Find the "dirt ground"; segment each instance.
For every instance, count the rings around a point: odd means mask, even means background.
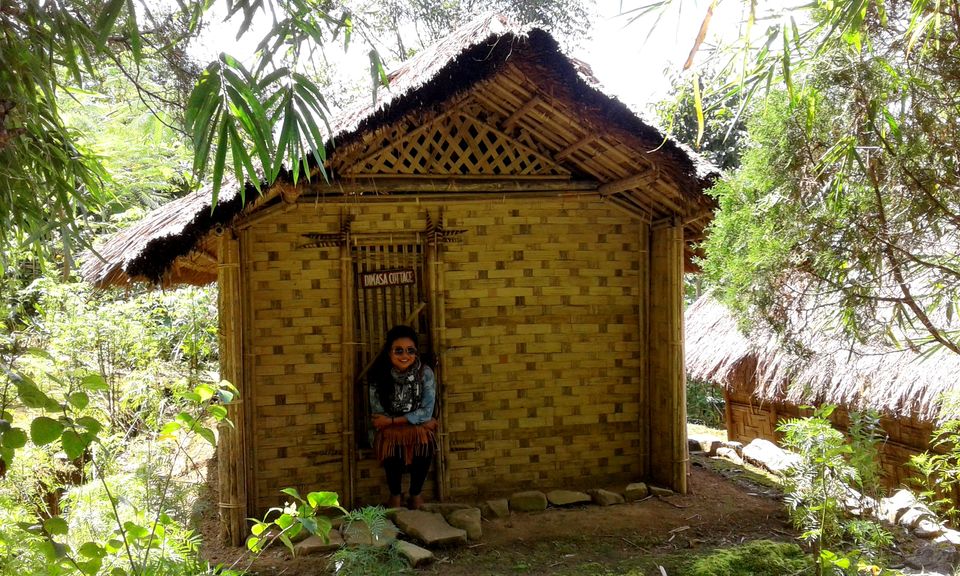
[[[792,540],[796,535],[788,522],[778,490],[759,476],[722,460],[694,456],[692,460],[689,495],[652,498],[633,503],[608,507],[586,506],[569,509],[549,509],[542,513],[515,514],[506,519],[483,522],[483,540],[461,548],[435,551],[436,562],[417,571],[422,574],[465,575],[477,576],[506,574],[629,576],[652,575],[661,576],[661,565],[668,575],[681,574],[692,558],[715,549],[757,539]],[[250,568],[252,573],[265,576],[300,576],[326,573],[327,558],[322,556],[291,558],[284,550],[267,550]],[[203,520],[204,556],[212,562],[242,568],[248,566],[249,558],[244,549],[219,546],[217,519],[210,514]]]

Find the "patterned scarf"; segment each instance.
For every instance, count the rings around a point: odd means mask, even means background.
[[[420,360],[418,357],[414,364],[403,373],[391,367],[390,373],[393,380],[393,393],[390,406],[383,406],[390,415],[401,415],[411,412],[420,407],[423,390],[423,373]]]

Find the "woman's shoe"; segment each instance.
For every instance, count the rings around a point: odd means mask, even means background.
[[[384,505],[384,507],[388,509],[399,508],[401,505],[401,495],[391,495]]]

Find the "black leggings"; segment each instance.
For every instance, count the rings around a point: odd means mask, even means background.
[[[405,471],[410,472],[410,483],[409,496],[419,496],[429,470],[432,454],[421,456],[414,456],[410,465],[406,466],[403,457],[388,457],[383,460],[383,465],[386,475],[388,487],[392,496],[398,496],[402,493],[401,484],[402,476]]]

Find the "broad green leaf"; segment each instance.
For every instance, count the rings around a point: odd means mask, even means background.
[[[42,446],[50,443],[59,438],[64,428],[63,424],[56,420],[42,416],[36,418],[31,422],[30,433],[31,439],[35,445]]]
[[[130,521],[123,522],[124,529],[127,534],[135,539],[140,540],[148,538],[150,535],[150,531],[145,527]]]
[[[69,395],[67,399],[69,403],[79,410],[84,409],[89,403],[89,396],[85,393],[81,391],[73,393]]]
[[[108,391],[109,387],[103,376],[100,374],[90,374],[81,379],[81,385],[86,389],[90,391]]]
[[[27,434],[23,429],[15,427],[3,433],[2,439],[2,447],[15,450],[23,447],[27,441]]]
[[[280,492],[292,497],[296,500],[302,500],[302,499],[299,493],[295,488],[288,487],[280,490]]]
[[[284,533],[279,534],[279,538],[284,545],[290,550],[292,555],[294,552],[294,545],[291,539]]]
[[[220,405],[212,405],[207,407],[207,411],[218,421],[220,421],[226,418],[228,414],[226,408]]]
[[[260,550],[260,545],[261,539],[255,536],[250,536],[246,542],[246,546],[251,552],[258,553]]]
[[[53,362],[54,360],[53,356],[47,351],[42,349],[36,348],[29,348],[26,353],[31,356],[47,360]]]
[[[55,404],[49,397],[33,384],[25,380],[15,382],[18,391],[18,395],[25,406],[30,408],[45,409],[51,406],[51,404]]]
[[[85,561],[77,561],[76,564],[82,573],[87,576],[94,576],[99,573],[99,572],[102,567],[102,558],[98,557],[95,557]]]
[[[196,431],[199,435],[213,446],[216,447],[216,437],[214,432],[209,428],[205,427],[200,427]]]
[[[307,497],[308,503],[314,508],[337,507],[339,506],[338,495],[336,492],[328,492],[325,491],[321,492],[310,492]]]
[[[98,544],[94,542],[86,542],[80,546],[79,551],[80,554],[90,558],[103,558],[106,554],[106,550]]]
[[[259,536],[265,532],[267,525],[263,523],[259,522],[251,526],[251,533],[255,536]]]
[[[55,516],[45,520],[43,524],[44,529],[51,535],[60,535],[67,534],[69,528],[66,520],[59,516]]]
[[[282,529],[286,529],[290,527],[294,522],[294,518],[290,514],[284,513],[274,520],[274,523]]]
[[[62,433],[61,440],[64,451],[69,459],[73,460],[81,456],[89,445],[89,441],[83,436],[72,430],[66,430]]]
[[[93,435],[97,435],[102,429],[102,425],[99,421],[92,417],[88,416],[84,416],[76,419],[75,423],[81,426]]]
[[[315,518],[306,516],[298,518],[298,520],[303,527],[305,529],[312,535],[316,535],[318,531],[318,524]]]
[[[215,392],[215,388],[211,385],[203,383],[205,384],[200,384],[194,388],[194,392],[200,397],[201,402],[205,402],[211,399]]]

